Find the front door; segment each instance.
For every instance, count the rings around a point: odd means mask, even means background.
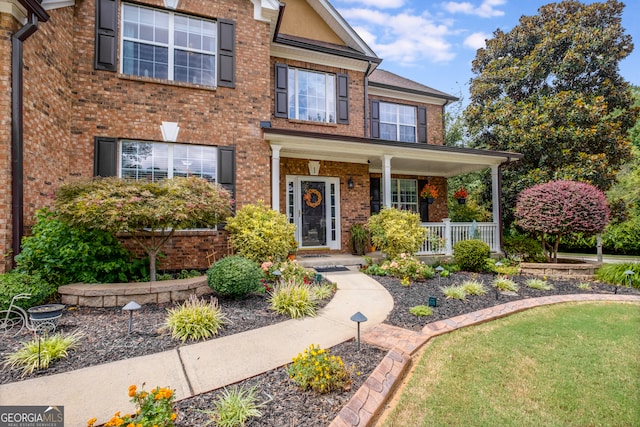
[[[296,225],[296,239],[300,248],[323,248],[340,249],[339,210],[339,178],[291,176],[287,177],[288,185],[287,209],[290,221]]]

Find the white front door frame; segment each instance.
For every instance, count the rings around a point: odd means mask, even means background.
[[[341,250],[340,183],[340,179],[336,177],[292,175],[286,175],[286,210],[289,221],[296,225],[295,238],[298,243],[298,249],[322,249]],[[302,184],[304,182],[324,183],[325,187],[324,206],[324,236],[320,236],[320,241],[324,237],[325,244],[314,245],[309,243],[303,245],[303,208],[303,195]],[[313,203],[317,201],[315,194],[309,202]]]

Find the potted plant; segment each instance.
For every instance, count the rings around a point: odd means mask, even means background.
[[[432,204],[434,200],[438,197],[439,192],[437,187],[433,185],[426,183],[423,187],[420,193],[421,198],[426,200],[428,204]]]
[[[459,204],[465,204],[468,193],[465,187],[461,187],[456,191],[455,191],[453,196],[457,200]]]
[[[52,319],[61,316],[62,313],[66,305],[60,304],[46,304],[32,307],[27,310],[29,314],[31,319],[36,320]]]
[[[359,255],[364,255],[370,240],[369,233],[365,226],[361,224],[355,224],[350,227],[350,238],[352,253]]]

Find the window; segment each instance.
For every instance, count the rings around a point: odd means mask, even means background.
[[[391,179],[391,197],[392,207],[402,210],[408,210],[414,212],[418,212],[418,196],[417,181],[414,179]]]
[[[122,73],[127,74],[179,81],[211,86],[216,86],[216,62],[217,28],[216,22],[160,10],[128,4],[124,4],[122,14],[123,27],[122,36]]]
[[[181,144],[156,143],[135,141],[122,141],[120,145],[120,161],[119,176],[123,178],[142,179],[153,181],[181,176],[196,176],[204,178],[211,182],[217,182],[217,147]]]
[[[416,108],[411,106],[380,102],[380,139],[407,142],[416,142]]]
[[[336,107],[336,75],[297,69],[289,68],[288,73],[288,118],[318,122],[335,123]]]

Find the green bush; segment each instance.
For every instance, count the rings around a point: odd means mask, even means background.
[[[543,253],[541,243],[534,238],[519,234],[520,235],[505,236],[502,246],[506,256],[510,259],[515,261],[530,262],[545,262],[546,258]]]
[[[512,276],[520,273],[520,269],[519,265],[516,262],[509,258],[505,258],[498,260],[491,258],[487,258],[485,262],[485,270],[489,272],[493,272],[500,275]],[[501,265],[496,265],[499,261]]]
[[[454,246],[454,259],[461,269],[467,271],[484,271],[485,267],[486,259],[490,257],[490,247],[485,243],[480,240],[472,239],[457,242]]]
[[[259,290],[261,286],[261,280],[263,273],[259,266],[251,260],[241,256],[236,255],[223,258],[211,266],[207,271],[208,284],[218,295],[236,298],[243,298],[251,293]]]
[[[318,346],[310,345],[304,352],[293,358],[293,363],[287,368],[287,372],[290,378],[304,390],[311,388],[314,392],[325,393],[340,389],[345,389],[351,382],[349,373],[340,357],[331,355],[329,350],[322,349]]]
[[[619,286],[628,286],[629,282],[629,276],[625,275],[624,272],[629,270],[634,272],[634,274],[630,275],[631,279],[631,286],[634,288],[640,288],[640,263],[617,263],[615,264],[605,264],[598,269],[595,274],[596,278],[600,281]]]
[[[554,287],[545,280],[541,279],[534,278],[530,279],[529,279],[525,282],[526,286],[532,289],[543,290],[552,290]]]
[[[311,287],[304,284],[293,282],[287,282],[277,286],[270,294],[269,301],[273,310],[280,314],[284,314],[294,318],[298,318],[308,316],[313,317],[317,314],[315,310],[316,304],[315,295]]]
[[[492,286],[501,291],[517,292],[519,288],[517,284],[513,281],[505,277],[499,276],[493,280]]]
[[[41,278],[38,274],[29,274],[12,271],[0,275],[0,310],[8,309],[11,302],[12,297],[18,294],[25,293],[31,294],[30,299],[20,299],[15,301],[15,305],[19,306],[25,309],[36,305],[40,305],[48,301],[57,292],[57,287]]]
[[[246,388],[243,386],[234,386],[229,389],[224,388],[220,396],[214,403],[215,410],[211,411],[201,411],[209,415],[210,421],[219,427],[233,427],[244,426],[250,418],[263,416],[260,409],[264,404],[258,402],[257,395],[257,387]]]
[[[453,299],[464,300],[467,294],[463,286],[459,286],[451,285],[452,286],[442,287],[441,290],[445,296],[449,299]]]
[[[38,273],[56,286],[77,282],[96,283],[127,282],[138,276],[141,268],[141,261],[132,261],[131,255],[113,235],[102,231],[72,227],[56,219],[54,214],[46,209],[36,212],[36,222],[31,230],[32,235],[23,238],[21,253],[16,256],[17,271],[33,274]]]
[[[475,280],[468,280],[463,282],[461,286],[467,295],[483,295],[487,292],[485,288],[483,283]]]
[[[67,357],[68,351],[77,347],[82,336],[80,333],[74,333],[66,336],[60,333],[48,336],[45,336],[41,338],[37,337],[28,342],[24,343],[20,349],[12,353],[8,354],[5,358],[5,366],[10,367],[23,367],[23,375],[30,374],[39,368],[46,369],[50,363],[58,359]]]
[[[295,225],[290,223],[286,215],[275,211],[265,205],[262,200],[257,203],[245,205],[239,210],[234,217],[228,219],[226,228],[229,232],[229,237],[237,254],[259,263],[269,260],[276,261],[285,259],[291,250],[295,250],[297,245],[294,237]]]
[[[421,227],[420,216],[416,213],[408,211],[403,211],[393,208],[385,208],[379,213],[370,217],[368,221],[368,227],[371,233],[371,238],[374,245],[391,259],[395,259],[403,253],[410,255],[415,254],[420,248],[426,239],[427,233],[426,229]]]
[[[303,267],[294,260],[286,260],[284,261],[276,262],[266,261],[261,264],[262,270],[266,273],[269,280],[275,280],[279,279],[285,282],[292,281],[310,283],[315,279],[315,274],[314,272]],[[277,270],[281,274],[277,277],[272,273]]]
[[[434,270],[429,266],[423,263],[416,256],[407,255],[403,253],[398,256],[397,258],[385,260],[382,264],[381,269],[398,278],[415,280],[422,279],[428,279],[434,277]]]
[[[409,310],[410,313],[418,317],[423,317],[433,315],[433,311],[431,307],[423,305],[420,305],[412,307]]]
[[[193,294],[189,300],[185,301],[182,305],[172,309],[168,309],[168,314],[165,323],[165,327],[170,330],[173,337],[179,339],[184,343],[187,339],[195,341],[208,338],[216,335],[226,322],[226,317],[218,307],[217,300],[213,299],[209,302],[199,299]]]

